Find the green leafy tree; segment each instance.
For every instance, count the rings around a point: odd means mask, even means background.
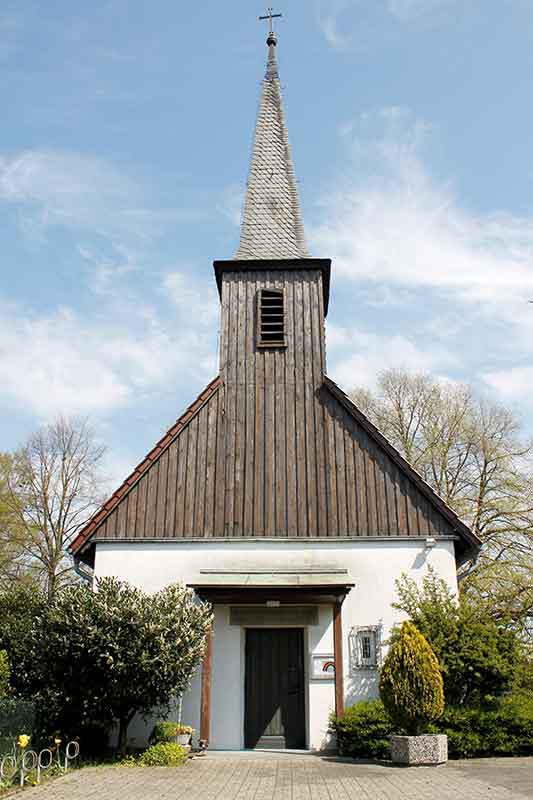
[[[405,621],[393,637],[381,672],[380,683],[380,693],[383,703],[391,718],[401,729],[406,730],[408,734],[417,735],[423,732],[429,722],[441,716],[444,710],[443,682],[438,660],[426,639],[411,622]]]
[[[41,649],[41,688],[37,696],[49,724],[71,736],[80,733],[84,727],[95,723],[106,725],[119,721],[119,750],[126,750],[128,726],[136,713],[147,714],[155,708],[169,707],[171,700],[186,690],[204,651],[207,632],[213,620],[209,605],[196,601],[193,593],[179,585],[172,585],[154,594],[149,594],[116,579],[106,578],[98,581],[95,591],[85,585],[67,587],[56,595],[47,612]]]
[[[20,582],[31,582],[33,573],[32,566],[32,560],[28,555],[28,547],[30,539],[25,526],[20,522],[20,511],[22,507],[22,497],[14,479],[14,459],[12,455],[7,453],[0,453],[0,591],[5,590],[14,584]]]
[[[481,555],[462,566],[462,590],[478,602],[482,601],[497,621],[531,636],[533,625],[533,486],[532,443],[523,437],[519,421],[509,409],[476,397],[468,386],[444,383],[426,375],[414,374],[404,370],[388,370],[379,375],[377,392],[355,388],[351,398],[442,498],[483,541]]]
[[[475,605],[466,598],[457,599],[444,580],[439,578],[430,567],[420,586],[404,574],[396,584],[398,599],[395,607],[407,614],[415,626],[426,638],[438,658],[443,675],[446,703],[454,705],[475,705],[501,695],[512,688],[520,665],[525,669],[525,649],[514,630],[501,626],[488,614],[485,604]]]
[[[517,692],[526,694],[533,699],[533,645],[528,642],[523,647],[522,657],[516,666],[514,677],[514,688]]]
[[[38,586],[30,586],[20,583],[11,586],[0,594],[0,648],[6,651],[11,667],[11,686],[15,695],[30,700],[40,685],[39,673],[40,657],[39,649],[44,633],[44,621],[47,604],[46,596]]]
[[[0,701],[7,696],[10,686],[10,667],[8,657],[6,651],[0,650]]]

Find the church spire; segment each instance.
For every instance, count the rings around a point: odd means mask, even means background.
[[[270,29],[267,40],[268,57],[265,77],[262,84],[260,103],[255,130],[253,147],[241,226],[240,244],[235,257],[239,259],[255,259],[308,258],[309,254],[306,247],[297,186],[292,160],[284,115],[276,54],[277,39],[272,29],[272,15],[269,9]]]

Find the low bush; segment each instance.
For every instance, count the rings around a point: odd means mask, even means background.
[[[533,697],[528,693],[514,693],[483,707],[451,706],[446,708],[441,718],[428,727],[428,733],[443,733],[448,735],[449,758],[467,758],[497,756],[533,756]],[[389,754],[389,738],[392,733],[402,733],[393,727],[393,723],[380,700],[362,701],[347,709],[342,718],[331,717],[330,728],[336,733],[340,754],[356,758],[387,758]]]
[[[164,721],[160,721],[155,724],[150,736],[149,740],[151,744],[165,743],[173,741],[175,737],[179,735],[192,734],[194,730],[189,726],[178,723],[166,720]]]
[[[461,706],[447,708],[439,721],[431,727],[431,732],[448,734],[449,755],[453,758],[467,758],[493,756],[521,756],[533,755],[533,697],[523,694],[516,694],[507,696],[491,706],[476,708]]]
[[[179,766],[186,762],[187,758],[187,751],[181,746],[175,743],[167,742],[151,745],[139,758],[138,763],[142,766]]]
[[[389,757],[389,738],[393,731],[393,724],[380,699],[360,702],[346,709],[342,717],[331,716],[330,729],[336,734],[340,755],[356,758],[373,758],[380,759]]]

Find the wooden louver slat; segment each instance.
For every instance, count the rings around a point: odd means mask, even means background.
[[[280,346],[285,346],[286,342],[285,335],[284,295],[282,290],[274,289],[259,289],[257,296],[257,343],[259,347]]]

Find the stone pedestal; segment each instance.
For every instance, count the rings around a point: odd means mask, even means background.
[[[448,747],[447,736],[442,734],[427,734],[416,736],[391,736],[391,758],[393,762],[401,764],[412,765],[436,765],[444,763],[448,760]]]

